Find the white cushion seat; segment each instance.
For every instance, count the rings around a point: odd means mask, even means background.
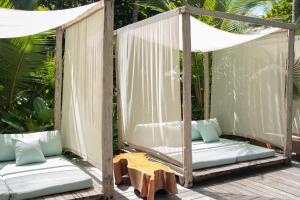
[[[9,191],[3,179],[2,178],[1,176],[0,178],[0,200],[8,200],[9,198]]]
[[[10,199],[14,200],[29,199],[48,195],[83,189],[89,188],[93,185],[91,177],[84,172],[79,168],[61,156],[54,157],[48,157],[46,163],[40,163],[32,164],[21,166],[16,166],[15,161],[9,162],[1,163],[0,174],[5,182],[5,183],[9,189],[10,195]]]

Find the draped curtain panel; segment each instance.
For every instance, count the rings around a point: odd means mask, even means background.
[[[160,152],[173,158],[178,161],[182,162],[182,143],[183,133],[182,129],[180,75],[179,48],[179,16],[175,16],[167,19],[163,19],[153,23],[129,30],[119,31],[117,43],[118,49],[118,65],[120,92],[122,115],[122,125],[124,142],[130,144]]]
[[[298,91],[298,94],[294,94],[293,107],[293,134],[299,136],[300,136],[300,64],[299,66],[300,60],[300,37],[296,35],[295,40],[295,62],[298,64],[294,66],[294,85],[297,86],[293,89]]]
[[[286,134],[286,111],[285,86],[287,71],[287,32],[282,32],[269,35],[253,41],[234,47],[214,52],[213,54],[211,104],[211,117],[217,117],[221,127],[224,132],[230,132],[234,134],[269,142],[280,147],[283,146]]]
[[[63,99],[62,108],[62,125],[61,129],[64,147],[78,154],[101,169],[102,163],[102,145],[101,140],[102,136],[101,129],[102,100],[103,96],[102,94],[103,88],[102,82],[103,74],[103,45],[104,9],[101,9],[90,16],[86,18],[66,29],[64,63]]]

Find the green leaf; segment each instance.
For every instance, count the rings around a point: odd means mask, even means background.
[[[37,118],[39,122],[44,123],[53,121],[54,115],[54,109],[46,109],[42,110],[38,112],[37,113]]]
[[[26,124],[27,129],[30,131],[36,131],[39,127],[39,126],[38,122],[31,119],[27,119],[29,120],[26,120],[25,124]]]
[[[45,100],[40,97],[36,97],[33,102],[33,107],[35,112],[38,113],[44,110],[49,109],[49,108]]]
[[[24,131],[25,131],[25,129],[21,124],[20,122],[10,119],[1,119],[2,122],[5,123],[15,129],[21,132]]]

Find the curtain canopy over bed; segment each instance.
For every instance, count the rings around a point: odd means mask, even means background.
[[[288,36],[286,30],[278,28],[268,28],[252,34],[238,34],[226,32],[209,26],[190,15],[191,50],[195,52],[213,52],[212,57],[211,112],[211,117],[217,118],[224,132],[268,142],[283,148],[286,137],[286,122],[287,118],[286,101],[287,62],[288,56]],[[120,94],[121,120],[121,130],[124,143],[137,148],[165,156],[175,164],[182,165],[183,161],[183,132],[182,81],[181,52],[183,48],[182,15],[178,12],[162,17],[156,16],[143,22],[136,23],[117,30],[117,52]]]
[[[113,65],[112,48],[113,26],[113,1],[109,0],[102,0],[102,1],[85,6],[70,9],[53,11],[27,11],[4,9],[0,9],[0,38],[10,38],[27,36],[43,32],[52,29],[56,28],[56,77],[55,100],[55,127],[60,130],[62,137],[63,145],[66,150],[70,150],[88,160],[103,172],[103,191],[108,198],[112,195],[112,113],[112,94],[113,76],[112,71]],[[62,55],[64,51],[64,69],[62,66]],[[63,35],[65,31],[65,44],[63,47]]]
[[[0,38],[9,38],[25,36],[40,33],[55,28],[66,26],[66,39],[65,43],[63,92],[62,125],[61,134],[62,132],[64,146],[69,149],[92,161],[98,167],[102,168],[101,145],[101,123],[94,124],[94,120],[101,122],[102,112],[102,95],[103,57],[103,43],[104,15],[103,2],[99,2],[84,6],[70,9],[53,11],[26,11],[6,9],[0,9]],[[88,10],[90,14],[78,22],[72,23],[75,20],[86,13]]]

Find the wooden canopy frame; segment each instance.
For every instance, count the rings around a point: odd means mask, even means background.
[[[182,14],[182,30],[183,52],[183,104],[182,108],[183,114],[183,165],[179,165],[175,166],[173,161],[167,156],[149,149],[129,144],[129,147],[135,149],[145,151],[159,161],[169,165],[175,170],[177,171],[181,178],[181,182],[186,187],[191,187],[193,183],[193,179],[198,180],[216,175],[225,174],[231,171],[237,171],[243,168],[254,168],[258,166],[262,166],[281,163],[291,158],[292,146],[292,121],[293,77],[294,53],[294,46],[295,30],[296,26],[292,24],[268,20],[252,17],[237,15],[216,11],[205,10],[205,9],[188,6],[184,6],[179,8],[169,11],[119,29],[115,31],[115,39],[118,40],[118,33],[152,23],[163,19]],[[288,55],[287,70],[286,93],[286,108],[287,112],[286,131],[286,138],[284,146],[284,158],[283,156],[272,159],[265,159],[262,161],[250,161],[250,162],[233,165],[235,167],[223,167],[219,169],[203,170],[201,174],[193,173],[192,166],[191,130],[191,74],[191,31],[190,16],[192,15],[203,16],[209,16],[219,18],[232,20],[261,25],[280,28],[284,29],[288,31]],[[204,112],[205,120],[209,118],[209,65],[209,60],[208,53],[204,53],[204,96],[205,102],[204,106],[205,114]],[[123,149],[126,148],[123,142],[122,120],[118,120],[118,132],[119,148]],[[120,96],[119,77],[118,71],[117,70],[118,110],[118,119],[122,119],[122,113]],[[118,64],[117,56],[116,58],[116,64]],[[117,52],[118,47],[116,47]]]
[[[100,9],[104,9],[104,30],[103,37],[105,38],[103,42],[103,49],[106,49],[103,52],[103,74],[105,74],[102,79],[103,89],[103,96],[102,109],[103,114],[102,121],[97,123],[102,123],[102,130],[98,130],[103,133],[102,136],[102,179],[102,187],[104,195],[109,200],[113,195],[113,166],[112,159],[113,155],[112,144],[113,137],[112,128],[112,106],[113,74],[113,18],[114,0],[103,0],[96,6],[94,6],[78,17],[70,22],[56,29],[56,74],[55,97],[54,120],[54,126],[56,130],[61,130],[61,125],[62,95],[63,65],[62,61],[63,59],[63,39],[64,31],[69,27],[77,23],[91,15]]]

